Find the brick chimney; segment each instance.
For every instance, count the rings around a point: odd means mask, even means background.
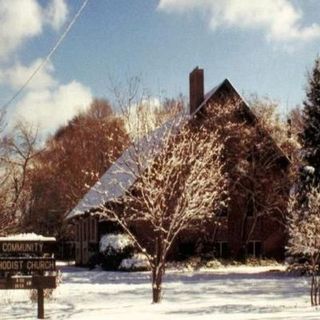
[[[203,101],[204,99],[204,71],[203,69],[199,69],[199,67],[197,67],[190,73],[189,77],[190,93],[190,114],[193,114]]]

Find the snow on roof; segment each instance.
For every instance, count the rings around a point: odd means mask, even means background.
[[[180,123],[186,119],[186,115],[180,115],[170,120],[147,136],[143,137],[123,152],[123,153],[111,166],[85,195],[78,203],[76,207],[66,216],[66,219],[70,219],[83,214],[93,208],[97,208],[107,202],[120,197],[134,184],[142,168],[138,168],[137,161],[135,161],[135,156],[139,154],[139,165],[146,166],[147,159],[155,155],[155,150],[159,149],[161,143],[166,136],[176,128],[180,126]],[[141,159],[146,160],[141,163]]]
[[[41,241],[56,241],[55,237],[47,237],[33,233],[23,233],[19,234],[14,234],[4,237],[0,237],[0,241]]]

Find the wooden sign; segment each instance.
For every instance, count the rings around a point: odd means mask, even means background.
[[[27,273],[34,272],[55,271],[56,269],[55,258],[4,258],[0,257],[0,272],[16,272]]]
[[[28,278],[4,278],[0,279],[0,289],[32,289],[32,278],[30,277]]]
[[[49,253],[53,250],[47,247],[55,243],[55,239],[42,237],[38,240],[32,238],[20,240],[16,237],[0,237],[0,273],[12,275],[0,279],[0,289],[37,289],[38,295],[38,319],[44,319],[44,289],[52,289],[56,288],[56,276],[43,276],[44,272],[49,271],[56,271],[55,259],[43,257],[43,253]],[[29,253],[31,256],[27,258],[24,256]],[[21,276],[21,274],[28,274],[28,276]]]
[[[54,243],[53,241],[22,241],[18,240],[12,241],[8,241],[0,240],[0,253],[9,254],[16,254],[27,253],[40,255],[44,253],[46,253],[52,251],[52,247]]]
[[[32,283],[35,289],[55,289],[57,285],[56,284],[56,276],[33,276]]]
[[[0,289],[52,289],[56,288],[56,277],[54,276],[16,276],[12,277],[4,278],[0,279]]]

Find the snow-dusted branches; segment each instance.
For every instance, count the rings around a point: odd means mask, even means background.
[[[306,202],[301,206],[301,199],[297,196],[292,196],[289,203],[289,210],[288,227],[289,233],[288,250],[291,254],[302,255],[309,258],[316,257],[320,254],[320,190],[317,188],[312,188],[306,195]]]
[[[135,76],[127,78],[125,84],[117,83],[110,78],[110,90],[114,98],[118,110],[121,110],[122,117],[128,134],[133,140],[140,139],[149,134],[178,114],[182,113],[185,105],[185,100],[183,96],[179,96],[175,99],[162,98],[161,96],[151,94],[144,88],[140,77]]]
[[[302,204],[301,197],[297,194],[292,196],[289,203],[288,230],[289,235],[288,246],[288,252],[296,256],[301,256],[309,261],[310,269],[312,275],[310,296],[311,296],[311,305],[320,305],[320,280],[318,276],[319,272],[320,254],[320,192],[319,188],[312,187],[306,194],[305,200]]]
[[[21,214],[21,210],[27,203],[28,194],[27,185],[28,175],[34,159],[40,150],[37,149],[38,137],[37,130],[29,124],[19,121],[11,133],[1,138],[0,143],[0,228],[0,233],[5,233],[16,224],[17,215]]]
[[[131,150],[129,166],[119,166],[117,175],[121,170],[130,175],[133,167],[137,179],[132,188],[124,193],[122,197],[115,200],[111,206],[105,205],[102,209],[106,215],[116,220],[129,235],[141,251],[145,253],[151,265],[153,271],[154,289],[154,302],[159,302],[161,290],[161,279],[164,272],[165,264],[168,253],[177,236],[183,231],[209,217],[213,218],[223,196],[225,196],[226,180],[221,161],[222,146],[220,137],[216,131],[208,130],[202,126],[192,125],[175,119],[166,124],[157,132],[150,136],[145,137],[135,144]],[[139,236],[133,232],[131,227],[139,225],[148,235],[150,246],[145,250]]]

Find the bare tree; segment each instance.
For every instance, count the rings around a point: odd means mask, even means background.
[[[4,141],[3,135],[2,137],[5,127],[5,112],[2,108],[0,111],[0,234],[3,227],[3,226],[10,225],[8,217],[5,212],[5,210],[7,203],[7,198],[8,190],[7,186],[8,184],[9,172],[8,168],[7,163],[5,160],[6,158],[5,154],[6,154],[4,146]]]
[[[4,233],[17,226],[17,217],[22,214],[22,212],[27,205],[28,197],[28,176],[34,159],[40,151],[37,149],[38,137],[38,131],[26,122],[19,121],[10,133],[1,138],[1,151],[0,155],[1,167],[1,190],[0,194],[2,215],[0,223],[0,233]]]
[[[298,106],[297,106],[291,110],[288,116],[288,123],[290,127],[290,133],[297,137],[297,139],[300,139],[303,131],[304,125],[304,121],[302,113],[302,109]]]
[[[124,190],[124,195],[111,203],[101,206],[103,213],[110,218],[114,219],[132,239],[137,247],[147,258],[150,264],[152,272],[152,281],[153,303],[160,303],[162,292],[162,281],[168,254],[178,235],[196,225],[206,218],[214,219],[215,212],[225,191],[227,179],[223,172],[223,166],[220,158],[223,146],[216,131],[209,131],[204,128],[189,124],[177,124],[176,120],[172,120],[150,136],[146,136],[133,145],[127,153],[131,157],[118,167],[118,174],[130,176],[135,183],[129,191]],[[146,238],[148,245],[144,247]]]
[[[305,202],[301,204],[301,199],[299,194],[292,195],[289,205],[288,228],[289,235],[288,248],[290,254],[307,259],[309,263],[309,269],[311,273],[310,298],[311,305],[320,305],[320,280],[319,275],[320,253],[320,218],[319,214],[320,210],[320,189],[313,187],[307,193]]]
[[[250,100],[251,109],[257,117],[260,128],[261,128],[270,135],[278,147],[289,157],[294,165],[298,162],[300,162],[299,155],[301,147],[300,141],[300,136],[303,126],[302,111],[297,107],[291,110],[287,118],[281,117],[279,111],[279,104],[276,102],[268,98],[260,98],[256,96]]]
[[[125,84],[117,83],[111,79],[109,89],[114,98],[117,109],[120,110],[127,132],[132,139],[139,139],[145,135],[153,131],[178,114],[183,113],[186,104],[185,99],[181,94],[175,99],[170,99],[164,98],[158,95],[151,95],[142,85],[141,79],[137,76],[133,77],[128,77]]]
[[[257,229],[257,225],[265,218],[275,221],[279,228],[284,228],[286,221],[286,210],[291,178],[290,168],[286,154],[283,150],[292,150],[294,142],[289,141],[287,127],[276,114],[276,104],[269,101],[252,100],[253,107],[251,111],[239,96],[234,96],[209,105],[206,112],[206,116],[211,122],[211,128],[217,128],[221,136],[225,137],[224,157],[231,183],[230,188],[230,197],[235,206],[241,208],[241,216],[236,218],[241,222],[239,226],[243,250],[242,257],[246,259],[248,251],[248,245]]]

